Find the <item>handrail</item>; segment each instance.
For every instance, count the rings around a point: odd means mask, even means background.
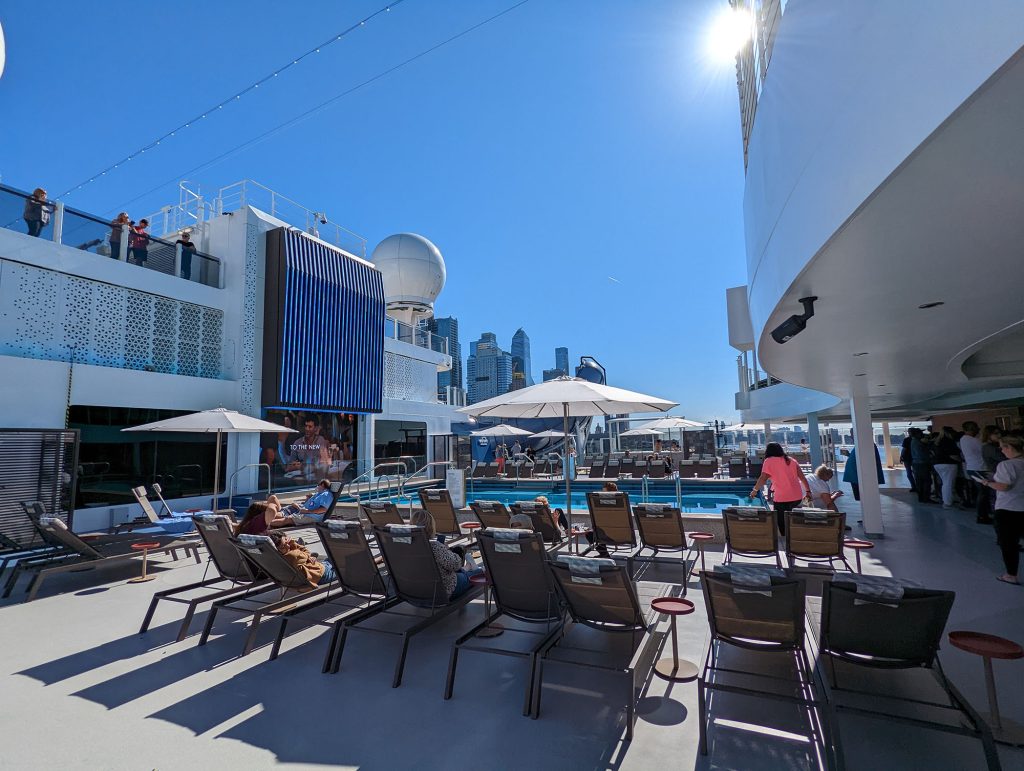
[[[415,465],[417,458],[416,456],[402,455],[397,457],[397,461],[403,462],[405,466],[405,470],[408,472],[409,465],[408,461],[412,461],[412,468],[415,469]]]
[[[682,511],[682,493],[681,476],[677,473],[675,477],[676,507]]]
[[[448,461],[435,461],[429,462],[419,469],[415,470],[412,474],[407,475],[400,485],[399,495],[407,495],[405,491],[405,485],[421,472],[425,472],[429,468],[440,465],[455,468],[455,461]]]
[[[268,485],[267,486],[267,497],[271,496],[272,484],[272,469],[268,463],[251,463],[238,468],[230,475],[228,484],[229,496],[228,509],[232,508],[234,489],[234,485],[237,475],[242,471],[249,468],[260,467],[265,467],[267,470]]]
[[[642,478],[641,493],[643,503],[648,503],[649,495],[649,476],[645,473]]]
[[[393,463],[384,463],[375,465],[370,471],[366,472],[350,482],[346,487],[349,488],[364,476],[369,476],[367,481],[371,486],[377,481],[376,487],[371,487],[369,491],[379,492],[379,478],[374,476],[378,470],[397,467],[404,471],[408,467],[403,463],[391,462]],[[381,478],[389,478],[397,475],[399,482],[399,492],[402,492],[402,474],[395,475],[387,474]],[[353,493],[349,490],[348,495],[354,497],[357,503],[361,500],[358,492]],[[372,495],[367,500],[373,500],[375,499]]]

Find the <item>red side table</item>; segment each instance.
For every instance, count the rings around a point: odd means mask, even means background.
[[[874,548],[874,543],[870,541],[859,539],[848,539],[844,541],[844,547],[855,550],[856,560],[857,572],[862,574],[861,557],[861,551],[868,550]]]
[[[490,588],[492,584],[487,573],[475,575],[470,577],[470,583],[475,586],[485,586],[484,596],[485,600],[485,618],[490,618]],[[489,638],[498,636],[504,632],[504,627],[497,623],[488,625],[479,631],[476,636],[483,638]]]
[[[691,601],[673,597],[663,597],[652,600],[651,607],[656,611],[670,616],[671,622],[672,657],[659,660],[655,665],[654,670],[659,676],[671,682],[686,682],[696,678],[699,670],[695,663],[678,657],[677,625],[676,620],[677,616],[687,615],[694,612],[695,606]]]
[[[713,533],[703,532],[691,532],[687,534],[693,542],[693,546],[697,547],[700,554],[701,567],[702,573],[706,571],[704,552],[704,548],[705,544],[713,540],[715,536]]]
[[[570,536],[573,540],[576,554],[579,554],[579,539],[593,533],[592,529],[588,528],[584,528],[580,529],[570,529]]]
[[[1024,746],[1024,727],[1002,718],[999,713],[992,663],[992,658],[1009,660],[1024,658],[1024,648],[1010,640],[994,635],[964,630],[950,632],[948,638],[951,645],[972,654],[981,656],[983,661],[989,707],[989,713],[985,715],[996,741],[1015,746]]]
[[[154,580],[157,576],[151,576],[147,574],[147,564],[148,550],[152,548],[156,548],[160,546],[160,542],[141,542],[132,544],[131,547],[134,550],[142,550],[142,572],[140,576],[130,579],[128,583],[142,583]]]

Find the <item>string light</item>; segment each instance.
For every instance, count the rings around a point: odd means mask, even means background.
[[[193,175],[233,155],[257,144],[311,117],[344,98],[442,48],[525,5],[531,0],[520,0],[514,4],[440,42],[435,44],[376,74],[288,120],[205,161],[152,187],[109,211],[118,211],[166,186]]]
[[[226,105],[238,100],[243,96],[269,80],[296,65],[309,56],[320,53],[321,49],[341,40],[352,31],[364,26],[368,22],[406,0],[394,0],[390,5],[377,10],[313,48],[295,58],[290,62],[257,80],[245,88],[171,130],[144,146],[133,151],[117,162],[110,165],[90,178],[68,189],[54,198],[60,199],[70,195],[91,183],[95,178],[115,169],[120,165],[156,146],[163,140],[170,138],[177,132],[190,128],[192,123],[205,118],[211,111],[221,109]]]

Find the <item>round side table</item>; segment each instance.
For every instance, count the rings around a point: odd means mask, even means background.
[[[490,618],[490,591],[491,583],[488,574],[484,573],[470,577],[470,583],[475,586],[484,586],[485,612],[485,618]],[[505,631],[503,626],[497,623],[488,625],[479,631],[476,636],[483,638],[488,638],[495,637],[501,634]]]
[[[992,665],[992,658],[1009,660],[1024,658],[1024,648],[1010,640],[994,635],[964,630],[950,632],[948,638],[951,645],[972,654],[982,657],[990,712],[984,716],[991,727],[995,741],[1015,746],[1024,746],[1024,727],[1000,717]]]
[[[478,522],[474,522],[470,521],[472,522],[459,523],[460,530],[467,531],[471,535],[475,535],[476,531],[482,528],[482,524]]]
[[[585,528],[581,529],[574,529],[569,531],[574,543],[575,553],[579,555],[579,539],[588,535],[594,532],[589,528]]]
[[[854,549],[856,558],[857,573],[862,573],[861,556],[862,551],[874,548],[874,543],[870,541],[859,539],[848,539],[844,541],[844,548]]]
[[[703,532],[691,532],[687,534],[693,542],[693,546],[697,548],[700,554],[701,569],[702,573],[706,571],[704,552],[704,548],[705,544],[713,540],[715,536],[713,533]]]
[[[696,664],[688,660],[679,658],[678,653],[677,626],[676,617],[693,613],[695,609],[694,605],[691,601],[674,597],[663,597],[652,600],[651,606],[655,611],[670,616],[671,622],[672,657],[659,660],[654,667],[655,674],[671,682],[686,682],[696,678],[699,670]]]
[[[142,571],[140,576],[128,580],[128,583],[142,583],[154,580],[156,576],[147,575],[147,568],[148,550],[152,548],[156,548],[162,545],[158,542],[141,542],[132,544],[131,547],[133,550],[142,551]]]

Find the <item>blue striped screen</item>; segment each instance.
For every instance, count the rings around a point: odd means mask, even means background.
[[[267,233],[267,311],[264,359],[264,404],[335,411],[370,413],[382,411],[385,306],[382,276],[373,266],[296,231],[281,228]],[[277,385],[275,398],[268,398],[268,375]]]

